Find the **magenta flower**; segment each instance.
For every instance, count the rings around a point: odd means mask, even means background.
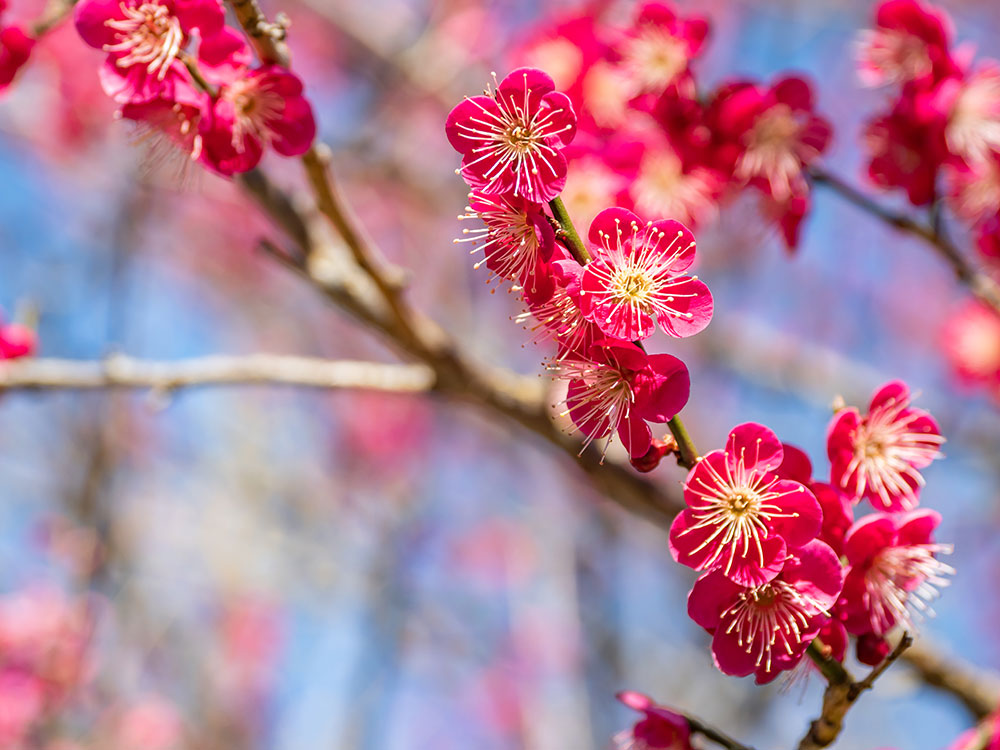
[[[951,20],[943,10],[916,0],[887,0],[879,5],[876,11],[876,29],[862,32],[859,39],[858,51],[859,77],[866,86],[879,86],[889,84],[902,84],[912,81],[923,83],[939,80],[953,71],[955,66],[948,53],[953,30]]]
[[[581,309],[585,317],[593,322],[607,335],[624,340],[644,339],[653,334],[657,323],[664,332],[676,337],[690,336],[704,329],[712,319],[713,299],[707,287],[696,277],[683,275],[695,258],[695,241],[689,230],[678,222],[669,220],[643,224],[635,214],[621,208],[609,208],[599,213],[591,225],[589,236],[594,259],[586,266],[582,280]]]
[[[616,432],[632,458],[642,457],[650,448],[652,435],[647,422],[665,423],[675,416],[687,402],[690,389],[690,380],[687,368],[679,359],[667,354],[647,354],[638,346],[629,342],[605,340],[591,346],[589,359],[566,358],[559,366],[560,377],[569,380],[566,402],[567,413],[578,428],[588,436],[586,444]]]
[[[1000,316],[991,308],[976,300],[968,299],[949,317],[942,330],[941,345],[951,365],[962,380],[971,383],[981,383],[994,386],[1000,383]]]
[[[754,674],[759,685],[773,680],[779,672],[793,668],[801,659],[810,643],[830,620],[829,611],[836,602],[843,585],[843,570],[836,554],[824,543],[814,539],[792,554],[777,577],[759,587],[743,587],[730,580],[719,570],[708,571],[698,579],[688,597],[688,612],[692,619],[713,635],[712,652],[717,667],[724,673],[736,676]]]
[[[934,614],[929,605],[939,594],[938,589],[949,584],[947,576],[955,573],[954,569],[937,559],[938,554],[952,552],[951,545],[933,543],[933,533],[940,521],[940,515],[928,508],[900,514],[876,513],[866,516],[853,525],[845,538],[844,553],[850,567],[846,579],[839,609],[849,632],[859,635],[870,633],[882,637],[898,623],[908,630],[913,630],[914,618]]]
[[[944,440],[934,419],[927,412],[910,407],[910,391],[902,381],[893,381],[881,387],[871,399],[868,415],[862,416],[855,407],[843,408],[834,417],[828,430],[827,449],[831,464],[831,480],[857,501],[864,497],[870,500],[875,507],[889,511],[908,510],[916,506],[924,480],[919,471],[940,455],[940,447]]]
[[[446,122],[446,134],[452,146],[463,155],[461,174],[471,187],[486,195],[513,195],[537,203],[546,202],[556,197],[565,186],[567,167],[563,147],[572,141],[576,131],[576,116],[567,95],[555,91],[552,79],[543,71],[531,68],[520,68],[513,71],[497,84],[495,91],[487,90],[486,95],[467,98],[453,109]]]
[[[36,41],[17,26],[9,26],[0,29],[0,92],[10,85],[19,71],[28,60]]]
[[[628,707],[643,714],[645,718],[639,719],[631,729],[625,730],[615,736],[613,741],[615,750],[691,750],[689,724],[685,718],[656,703],[646,695],[631,691],[624,691],[617,694],[618,700]]]
[[[641,6],[633,27],[626,32],[624,39],[614,47],[631,97],[646,94],[660,95],[688,72],[690,61],[701,51],[709,30],[708,23],[702,18],[680,18],[667,6],[661,3],[651,2]]]
[[[284,156],[298,156],[309,150],[315,138],[316,126],[311,106],[303,94],[302,82],[294,73],[278,65],[267,65],[254,69],[239,69],[220,89],[210,116],[202,119],[203,162],[219,173],[227,175],[248,171],[258,164],[267,146]]]
[[[972,162],[958,161],[947,164],[944,173],[947,186],[947,195],[951,206],[955,213],[973,223],[982,222],[986,223],[997,215],[1000,205],[1000,151],[990,151],[986,159]]]
[[[0,324],[0,360],[18,358],[34,354],[37,348],[37,335],[33,330],[21,324],[12,323],[7,325]]]
[[[81,0],[75,11],[75,22],[78,33],[87,44],[108,53],[108,63],[126,83],[115,85],[114,76],[106,76],[109,94],[124,102],[143,96],[156,95],[171,71],[187,76],[178,58],[190,42],[192,33],[197,32],[201,39],[207,39],[220,32],[224,25],[224,12],[219,0]]]
[[[685,509],[675,518],[670,531],[670,550],[677,562],[699,571],[716,569],[740,586],[760,586],[774,579],[781,571],[790,550],[804,545],[817,537],[822,520],[820,507],[815,497],[803,484],[783,477],[777,472],[784,458],[783,446],[771,430],[756,422],[736,426],[729,434],[725,450],[712,451],[703,457],[689,474],[684,487]]]
[[[918,206],[930,203],[935,198],[935,183],[938,170],[947,154],[944,142],[943,126],[933,121],[926,123],[919,122],[913,111],[913,102],[904,96],[890,113],[873,118],[867,125],[863,135],[864,145],[870,156],[868,175],[872,182],[883,189],[900,188],[905,190],[911,203]]]
[[[930,107],[946,116],[945,138],[949,152],[967,161],[983,161],[990,158],[991,152],[1000,150],[1000,63],[992,60],[986,62],[976,71],[964,76],[960,75],[947,80],[938,87]]]
[[[713,106],[716,126],[739,144],[740,152],[734,164],[734,178],[758,185],[777,201],[784,201],[797,194],[802,194],[807,188],[802,171],[826,149],[832,134],[830,123],[815,113],[812,89],[803,78],[791,76],[775,81],[769,89],[749,83],[732,84],[726,87]]]
[[[583,317],[579,304],[583,268],[574,259],[561,258],[545,265],[552,286],[548,294],[535,294],[532,287],[524,287],[524,298],[528,311],[515,319],[523,324],[532,316],[538,323],[532,329],[535,343],[553,339],[558,345],[556,361],[567,359],[587,360],[593,343],[606,338],[597,326]]]
[[[477,244],[472,253],[483,252],[485,257],[474,265],[478,269],[484,262],[491,272],[490,278],[500,278],[525,284],[528,277],[534,274],[540,263],[550,261],[555,245],[555,234],[543,210],[543,206],[514,196],[492,196],[474,192],[470,193],[470,204],[465,215],[459,219],[480,219],[485,226],[478,229],[463,229],[463,237],[454,242],[473,242]]]

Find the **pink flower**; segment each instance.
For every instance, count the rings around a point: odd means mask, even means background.
[[[790,76],[775,81],[769,89],[749,83],[732,84],[725,88],[713,104],[715,127],[739,144],[740,150],[734,166],[734,177],[739,180],[758,185],[779,202],[805,191],[804,169],[826,149],[832,134],[829,123],[814,113],[813,95],[809,84],[800,77]]]
[[[981,223],[977,228],[976,247],[982,259],[991,264],[1000,264],[1000,206],[998,206],[998,212]]]
[[[967,382],[994,384],[1000,382],[1000,318],[994,310],[975,300],[968,300],[947,320],[942,330],[940,340],[946,356],[959,376]]]
[[[737,676],[754,674],[759,685],[773,680],[779,672],[793,668],[801,659],[810,643],[830,620],[829,611],[836,602],[843,585],[843,570],[836,554],[824,543],[815,539],[792,553],[778,576],[768,583],[755,587],[743,587],[730,580],[719,570],[708,571],[698,579],[688,597],[688,612],[692,619],[713,635],[712,652],[717,667],[724,673]]]
[[[10,85],[21,68],[27,62],[36,41],[17,26],[8,26],[0,30],[0,92]]]
[[[961,734],[946,750],[1000,750],[1000,711],[984,719],[979,725]]]
[[[202,119],[203,163],[224,176],[244,172],[254,168],[262,157],[265,147],[270,147],[283,156],[298,156],[309,150],[316,136],[316,126],[311,106],[303,94],[302,82],[294,73],[278,65],[267,65],[254,69],[238,69],[220,88],[210,116]]]
[[[831,481],[858,501],[863,497],[869,499],[875,507],[890,511],[912,509],[916,504],[924,480],[919,471],[940,455],[940,447],[944,440],[935,421],[927,412],[910,407],[910,391],[902,381],[893,381],[881,387],[871,399],[868,415],[862,416],[855,407],[843,408],[834,417],[828,429],[827,449],[831,464]]]
[[[772,580],[780,573],[790,550],[805,545],[818,536],[822,522],[821,509],[814,495],[801,483],[783,478],[777,471],[784,460],[783,446],[771,430],[756,422],[736,426],[729,434],[725,450],[712,451],[703,457],[689,474],[684,487],[685,509],[675,518],[670,531],[670,549],[675,561],[697,570],[717,570],[740,586],[760,586]]]
[[[78,33],[88,45],[107,52],[111,74],[102,78],[108,94],[123,102],[158,95],[171,73],[187,78],[187,73],[178,58],[190,42],[192,33],[197,32],[202,40],[221,32],[224,24],[224,13],[219,0],[81,0],[75,11],[75,22]],[[121,83],[115,84],[115,77],[121,78]]]
[[[654,332],[656,325],[671,336],[684,337],[696,334],[707,326],[712,317],[713,299],[707,287],[696,277],[684,275],[695,259],[695,240],[689,230],[677,221],[667,220],[643,224],[635,214],[621,208],[609,208],[599,214],[591,225],[589,235],[593,259],[586,267],[582,278],[581,309],[585,317],[593,322],[607,335],[626,340],[646,339]]]
[[[483,251],[485,257],[474,265],[477,269],[485,262],[491,273],[491,278],[498,278],[524,283],[526,278],[534,272],[541,262],[550,260],[555,246],[555,235],[541,204],[534,203],[514,196],[491,196],[474,192],[470,193],[470,204],[465,215],[459,219],[480,219],[485,225],[482,229],[463,229],[464,237],[454,242],[473,242],[477,243],[472,253]]]
[[[876,12],[876,29],[862,32],[858,47],[859,76],[866,86],[879,86],[889,84],[901,84],[911,81],[921,83],[931,80],[939,80],[955,68],[948,53],[953,30],[951,20],[943,10],[916,0],[887,0],[879,5]]]
[[[22,357],[34,354],[37,348],[37,335],[33,330],[21,324],[13,323],[4,325],[0,322],[0,360]]]
[[[631,691],[624,691],[617,694],[618,700],[628,707],[645,715],[631,729],[625,730],[614,737],[614,750],[691,750],[689,724],[685,718],[656,703],[646,695]]]
[[[822,511],[822,525],[818,538],[830,546],[839,555],[843,552],[843,537],[854,521],[853,512],[853,505],[848,497],[838,489],[827,483],[813,481],[811,461],[803,451],[795,446],[783,442],[783,460],[775,472],[781,478],[798,482],[808,487],[818,501]]]
[[[562,148],[573,140],[576,129],[576,116],[567,95],[555,91],[551,78],[541,70],[519,67],[497,84],[495,93],[488,89],[486,95],[468,98],[453,109],[446,122],[446,134],[452,146],[463,155],[461,174],[472,187],[487,195],[511,194],[539,204],[557,197],[565,184],[568,167]]]
[[[936,174],[946,154],[943,129],[938,123],[923,123],[918,121],[913,111],[913,102],[904,98],[900,100],[890,113],[875,118],[868,123],[863,135],[863,141],[870,158],[868,174],[873,183],[882,188],[901,188],[906,191],[909,201],[914,205],[924,205],[934,200]]]
[[[665,423],[675,416],[687,402],[690,389],[690,378],[686,367],[679,359],[667,354],[647,354],[637,345],[623,341],[604,340],[591,346],[589,359],[566,358],[559,366],[560,377],[569,380],[566,402],[567,413],[578,428],[588,436],[586,444],[616,432],[631,457],[642,457],[650,448],[652,435],[647,422]]]
[[[569,358],[586,360],[594,343],[605,338],[597,326],[584,318],[579,306],[581,283],[584,268],[574,260],[562,257],[545,266],[554,285],[548,294],[534,295],[532,287],[525,287],[523,295],[529,311],[517,317],[517,322],[524,323],[530,315],[539,323],[534,329],[535,341],[555,340],[558,345],[557,361]]]
[[[621,154],[620,167],[629,177],[618,203],[631,205],[637,213],[650,216],[669,216],[691,228],[712,217],[717,210],[717,201],[722,194],[725,182],[722,173],[700,164],[691,156],[676,149],[658,129],[648,133],[643,133],[637,141],[619,150]]]
[[[951,206],[956,214],[972,222],[983,221],[995,216],[1000,209],[1000,151],[990,151],[986,159],[972,162],[958,161],[946,165],[944,175],[947,182],[947,195]]]
[[[139,123],[143,128],[148,128],[151,135],[164,138],[170,145],[192,160],[201,159],[203,143],[200,128],[203,118],[210,109],[211,103],[209,96],[178,77],[169,96],[163,95],[123,103],[119,111],[121,117]]]
[[[624,38],[612,48],[620,60],[619,65],[623,73],[631,97],[646,94],[660,95],[688,72],[690,61],[701,51],[709,30],[708,23],[702,18],[680,18],[666,5],[653,2],[641,6],[633,27],[626,32]]]
[[[940,515],[928,508],[900,514],[872,513],[853,525],[845,539],[844,554],[850,566],[839,607],[848,631],[858,635],[870,633],[882,637],[897,624],[909,630],[913,630],[914,616],[934,615],[928,604],[939,595],[938,588],[949,585],[946,576],[954,573],[954,569],[937,559],[936,555],[953,551],[951,545],[933,543],[933,533],[940,521]]]
[[[942,83],[935,94],[929,108],[946,115],[945,138],[949,152],[969,162],[987,160],[992,151],[1000,150],[1000,63],[991,60],[985,62],[977,71],[965,76],[956,76]]]

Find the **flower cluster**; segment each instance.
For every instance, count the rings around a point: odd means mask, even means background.
[[[684,485],[685,508],[672,525],[669,546],[676,561],[703,573],[688,596],[688,611],[692,619],[711,633],[714,661],[724,673],[741,676],[754,674],[760,684],[797,665],[817,637],[834,659],[843,659],[848,633],[856,636],[859,659],[877,664],[889,650],[885,637],[897,625],[912,630],[915,617],[930,613],[929,605],[953,570],[937,558],[951,549],[932,540],[941,516],[933,511],[915,508],[924,479],[919,471],[937,457],[943,440],[931,415],[911,406],[908,386],[898,381],[886,384],[874,394],[867,415],[852,407],[837,411],[829,428],[827,445],[832,467],[829,483],[815,480],[810,459],[799,449],[781,443],[772,431],[756,422],[739,425],[730,432],[725,448],[705,454],[691,471]],[[854,508],[863,498],[870,501],[877,511],[855,521]]]
[[[710,27],[704,19],[680,17],[666,4],[651,2],[640,6],[630,26],[622,29],[601,26],[588,15],[542,30],[517,53],[521,61],[552,66],[558,86],[566,92],[580,116],[576,140],[566,155],[572,168],[563,193],[568,206],[588,219],[611,202],[646,216],[670,216],[693,228],[713,216],[719,206],[747,187],[763,195],[766,214],[775,218],[789,250],[797,245],[800,224],[810,205],[806,169],[825,151],[831,136],[830,124],[816,113],[811,85],[799,75],[783,75],[766,84],[743,79],[725,81],[712,91],[700,90],[692,65],[704,49]]]
[[[31,732],[53,715],[79,685],[87,679],[90,668],[87,648],[91,637],[92,623],[84,603],[68,599],[61,593],[48,589],[26,589],[5,595],[0,601],[0,703],[4,708],[0,729],[0,747],[23,747]]]
[[[85,43],[107,54],[99,75],[105,92],[117,102],[119,116],[139,123],[164,137],[188,156],[221,175],[230,175],[254,168],[268,146],[283,156],[299,155],[310,149],[316,129],[311,107],[303,95],[302,82],[290,71],[274,63],[252,67],[251,51],[241,34],[226,25],[221,0],[81,0],[75,11],[76,28]]]
[[[665,707],[656,703],[646,695],[630,691],[622,691],[617,697],[625,706],[643,714],[643,718],[637,721],[631,729],[625,730],[614,737],[614,750],[691,750],[691,731],[686,719]]]
[[[519,68],[487,88],[483,96],[469,97],[451,111],[445,127],[450,144],[463,156],[460,173],[472,189],[467,214],[459,218],[481,220],[482,228],[464,230],[462,241],[472,241],[494,279],[509,280],[522,295],[527,311],[521,320],[534,319],[536,338],[553,340],[557,346],[553,367],[567,383],[566,414],[587,437],[586,443],[618,434],[631,457],[640,463],[655,443],[649,423],[667,423],[685,406],[691,386],[686,365],[669,354],[649,354],[642,342],[659,330],[672,337],[688,337],[704,329],[713,315],[713,299],[705,283],[688,273],[695,260],[696,244],[690,229],[674,219],[646,220],[624,208],[606,207],[592,219],[586,242],[578,238],[559,196],[568,182],[568,156],[580,122],[569,96],[556,90],[552,77],[536,68]]]

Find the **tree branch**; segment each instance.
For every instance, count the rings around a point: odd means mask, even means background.
[[[1000,676],[983,670],[956,658],[930,643],[922,640],[903,655],[902,660],[917,673],[926,684],[943,690],[957,697],[978,720],[1000,709]]]
[[[834,175],[818,167],[811,167],[808,172],[814,184],[826,186],[851,203],[893,227],[918,237],[931,246],[951,267],[958,281],[966,285],[975,297],[1000,314],[1000,286],[990,277],[973,266],[946,235],[934,223],[924,224],[906,215],[884,207],[871,197]]]
[[[821,715],[812,722],[809,730],[798,745],[798,750],[819,750],[828,746],[834,742],[840,733],[846,713],[863,692],[872,688],[874,683],[901,655],[912,643],[912,637],[904,632],[899,642],[890,654],[861,681],[855,681],[848,671],[841,666],[838,670],[821,668],[829,683],[824,693]],[[810,646],[810,656],[818,663],[836,663],[821,654],[813,642]]]
[[[692,733],[699,734],[710,740],[716,744],[728,750],[752,750],[754,749],[734,739],[712,726],[694,717],[687,714],[681,714],[686,721]]]
[[[0,361],[0,391],[25,390],[143,388],[165,391],[187,388],[225,385],[278,385],[315,388],[354,389],[417,393],[433,390],[435,381],[433,371],[422,365],[388,364],[345,360],[341,361],[302,357],[264,354],[241,356],[212,356],[176,361],[145,361],[122,355],[114,355],[102,361],[27,358]]]

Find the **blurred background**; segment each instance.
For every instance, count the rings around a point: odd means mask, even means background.
[[[758,747],[792,747],[821,704],[818,678],[760,688],[714,670],[706,636],[685,614],[692,572],[671,562],[664,532],[606,502],[568,460],[534,438],[464,406],[422,397],[241,387],[170,393],[12,393],[0,398],[0,638],[46,650],[41,670],[52,691],[29,747],[111,749],[585,750],[602,748],[634,718],[612,696],[630,688],[701,716]],[[0,100],[0,303],[9,317],[37,318],[41,356],[95,359],[116,351],[154,360],[258,351],[393,362],[391,352],[254,247],[274,231],[230,181],[158,157],[126,122],[115,122],[96,75],[102,57],[65,26],[45,37],[17,84]],[[757,419],[808,452],[821,479],[827,470],[824,435],[835,396],[864,407],[873,388],[892,378],[906,379],[941,423],[948,457],[928,468],[923,503],[944,515],[939,538],[955,544],[956,577],[922,630],[967,660],[1000,669],[996,622],[1000,612],[1000,421],[994,396],[958,382],[944,354],[941,329],[967,297],[938,256],[819,189],[797,254],[790,257],[752,199],[733,202],[698,232],[701,275],[717,298],[714,324],[694,339],[653,343],[687,361],[694,385],[684,418],[702,451],[721,445],[731,425]],[[415,271],[408,295],[479,358],[532,375],[544,354],[510,318],[520,311],[514,296],[490,291],[455,238],[466,194],[442,125],[453,104],[514,64],[513,55],[545,27],[581,6],[562,2],[415,0],[263,0],[264,11],[291,17],[290,45],[349,201],[392,260]],[[765,80],[790,69],[811,75],[836,136],[823,164],[850,181],[863,185],[859,130],[886,95],[858,87],[852,53],[856,32],[872,22],[869,2],[706,0],[675,5],[710,18],[713,34],[695,69],[706,88],[739,74]],[[971,723],[962,707],[896,668],[849,715],[841,747],[938,750]],[[1000,55],[1000,6],[990,0],[941,2],[982,56]],[[23,747],[10,739],[43,700],[23,675],[0,672],[0,747]],[[264,165],[281,181],[302,186],[298,163],[270,158]],[[678,487],[684,473],[665,462],[654,478]],[[605,4],[610,21],[632,18],[633,3]],[[12,8],[37,16],[36,3],[26,0]]]

